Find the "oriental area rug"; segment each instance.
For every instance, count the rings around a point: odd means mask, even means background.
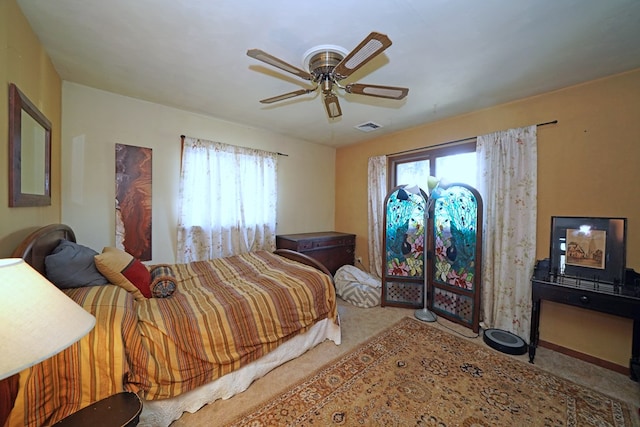
[[[627,404],[543,371],[526,362],[514,359],[411,318],[405,319],[319,370],[276,398],[253,409],[233,421],[232,426],[415,426],[465,427],[494,426],[631,426],[631,415]]]

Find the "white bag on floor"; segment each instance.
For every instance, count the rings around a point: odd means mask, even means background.
[[[381,295],[381,279],[354,266],[350,265],[344,265],[337,270],[334,277],[336,292],[339,297],[357,307],[368,308],[380,305]]]

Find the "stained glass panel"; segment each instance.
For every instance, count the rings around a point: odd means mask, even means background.
[[[472,192],[465,187],[457,186],[452,186],[441,194],[435,201],[434,210],[435,266],[433,276],[434,282],[468,290],[474,290],[476,267],[477,212],[478,207],[476,198]]]
[[[424,271],[425,221],[425,212],[426,201],[421,190],[414,192],[400,188],[389,195],[386,207],[386,230],[385,267],[387,276],[419,278],[423,277]]]

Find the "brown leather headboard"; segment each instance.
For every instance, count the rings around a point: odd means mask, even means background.
[[[26,237],[13,253],[12,256],[24,259],[29,264],[35,269],[43,275],[45,275],[45,257],[51,253],[62,239],[76,242],[75,234],[71,228],[64,224],[51,224],[36,230]]]

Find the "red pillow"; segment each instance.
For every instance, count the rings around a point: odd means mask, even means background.
[[[151,298],[152,294],[150,286],[151,280],[151,276],[149,271],[145,265],[139,260],[134,258],[130,264],[121,272],[130,282],[134,284],[146,298]]]
[[[146,266],[125,251],[112,247],[105,247],[102,253],[94,257],[95,264],[99,272],[105,276],[112,284],[122,287],[134,295],[136,300],[142,300],[152,297],[151,286],[150,288],[151,276]]]

